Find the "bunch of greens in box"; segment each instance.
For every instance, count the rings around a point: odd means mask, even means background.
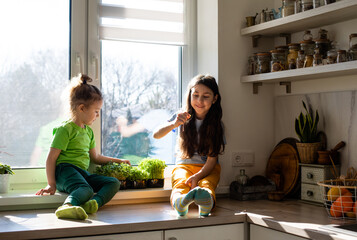
[[[164,179],[164,170],[167,166],[164,161],[159,159],[145,158],[139,163],[138,167],[141,169],[145,170],[149,174],[148,179]]]
[[[129,177],[131,168],[131,166],[127,164],[120,164],[113,162],[111,162],[104,165],[100,166],[97,167],[95,173],[96,171],[96,174],[113,177],[117,178],[119,180],[125,180]]]
[[[128,179],[131,181],[141,180],[145,180],[148,179],[148,173],[144,170],[137,167],[132,167],[130,171],[130,173]]]

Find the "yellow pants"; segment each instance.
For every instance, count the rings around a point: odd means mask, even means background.
[[[173,200],[176,199],[176,194],[180,195],[183,194],[187,194],[191,189],[191,187],[185,183],[188,178],[193,175],[200,171],[204,164],[179,164],[173,169],[172,176],[172,183],[171,204],[173,207]],[[219,164],[216,165],[210,174],[198,182],[198,186],[207,189],[212,196],[215,203],[216,199],[215,190],[218,184],[220,177],[221,168]]]

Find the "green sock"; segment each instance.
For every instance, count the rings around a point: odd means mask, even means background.
[[[63,219],[73,219],[84,220],[88,217],[86,213],[82,207],[76,206],[63,205],[58,208],[55,213],[58,218]]]
[[[86,213],[90,214],[94,213],[98,211],[98,204],[96,200],[92,199],[88,201],[82,205],[81,206],[85,211]]]
[[[208,216],[211,211],[213,207],[213,203],[214,203],[213,199],[211,195],[206,189],[202,188],[198,188],[196,193],[194,201],[199,207],[199,212],[201,216]]]
[[[174,200],[174,207],[177,212],[180,216],[184,216],[186,215],[188,211],[188,207],[194,200],[195,195],[197,190],[197,188],[191,190],[186,194],[184,194],[178,197]]]

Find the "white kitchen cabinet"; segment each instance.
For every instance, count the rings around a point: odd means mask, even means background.
[[[301,13],[295,14],[282,18],[270,21],[241,29],[241,35],[255,39],[258,39],[262,36],[275,37],[282,33],[287,34],[292,34],[304,30],[328,25],[350,20],[357,18],[357,0],[344,0],[314,9],[309,10]],[[287,93],[290,93],[290,83],[293,81],[308,80],[351,75],[357,75],[357,61],[352,61],[350,62],[340,63],[323,66],[319,66],[308,68],[290,70],[252,75],[241,76],[241,83],[253,83],[253,92],[258,94],[258,87],[263,83],[273,83],[280,82],[281,85],[286,85]]]
[[[299,237],[294,235],[288,234],[274,230],[267,228],[259,226],[252,224],[250,224],[250,240],[263,240],[261,239],[268,240],[303,240],[307,238],[305,238]]]
[[[163,240],[163,231],[153,231],[149,232],[142,232],[134,233],[116,234],[104,235],[92,236],[78,237],[68,238],[64,238],[62,239],[71,240],[139,240],[137,239],[144,240]]]
[[[163,231],[165,236],[164,240],[186,240],[193,239],[216,240],[244,240],[244,223],[240,223],[238,224],[232,224],[212,226],[202,227],[189,228]]]

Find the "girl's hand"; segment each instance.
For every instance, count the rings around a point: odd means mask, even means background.
[[[197,185],[199,180],[200,180],[197,175],[193,175],[191,176],[186,180],[185,184],[189,185],[191,189],[194,189]]]
[[[131,166],[130,160],[123,159],[122,158],[121,163],[129,164]]]
[[[54,195],[56,191],[56,186],[52,186],[48,185],[46,188],[42,189],[40,189],[37,193],[36,191],[36,195],[44,195],[45,193],[49,193],[50,195]]]
[[[176,129],[177,126],[178,127],[186,122],[191,116],[188,112],[185,112],[177,114],[176,120],[174,124]]]

